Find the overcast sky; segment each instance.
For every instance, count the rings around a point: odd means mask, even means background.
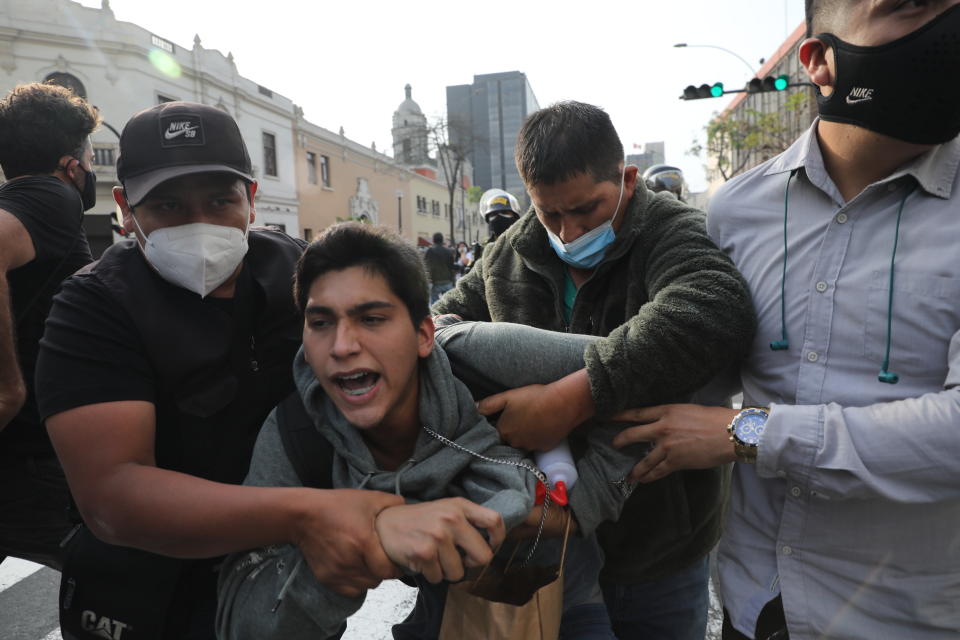
[[[803,19],[803,0],[555,0],[551,2],[506,0],[414,0],[406,2],[379,0],[259,0],[161,0],[111,0],[111,6],[118,20],[133,22],[181,46],[189,48],[198,33],[205,48],[232,51],[241,74],[292,99],[312,122],[335,131],[342,125],[349,139],[384,150],[392,150],[391,119],[407,82],[413,86],[413,97],[429,117],[445,115],[445,86],[470,83],[474,74],[517,70],[525,72],[541,106],[568,98],[597,104],[609,112],[629,154],[634,144],[664,140],[667,161],[683,168],[694,191],[704,188],[703,160],[685,153],[713,113],[723,108],[730,98],[685,102],[677,99],[686,85],[719,82],[737,89],[752,75],[746,65],[733,55],[711,48],[672,48],[678,42],[719,46],[733,51],[758,69],[760,59],[770,56]],[[101,0],[81,0],[82,5],[98,7]]]

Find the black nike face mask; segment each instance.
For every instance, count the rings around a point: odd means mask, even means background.
[[[818,95],[818,107],[822,120],[851,124],[910,143],[927,145],[948,142],[960,132],[960,6],[956,5],[913,32],[884,45],[869,47],[852,45],[828,33],[815,36],[834,49],[836,68],[834,92],[829,96]]]
[[[84,186],[80,193],[84,211],[88,211],[95,206],[97,194],[96,191],[96,174],[91,170],[83,169],[85,173],[85,179]]]

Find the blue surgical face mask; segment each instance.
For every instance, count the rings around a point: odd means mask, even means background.
[[[545,227],[551,246],[559,258],[572,267],[579,269],[592,269],[602,261],[609,245],[615,241],[615,233],[613,229],[613,223],[618,213],[623,196],[625,179],[625,169],[621,180],[620,193],[613,217],[569,243],[565,243],[549,229]]]

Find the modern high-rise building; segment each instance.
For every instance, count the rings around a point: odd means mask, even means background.
[[[485,189],[497,187],[513,193],[525,207],[530,203],[514,162],[514,150],[518,134],[526,117],[540,108],[526,75],[518,71],[499,73],[475,75],[470,85],[447,86],[447,117],[450,141],[468,150],[468,157],[473,167],[473,183]]]

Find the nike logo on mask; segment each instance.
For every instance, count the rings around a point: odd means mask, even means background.
[[[873,97],[873,89],[868,88],[854,87],[846,98],[846,103],[852,105],[864,102],[871,101]]]

